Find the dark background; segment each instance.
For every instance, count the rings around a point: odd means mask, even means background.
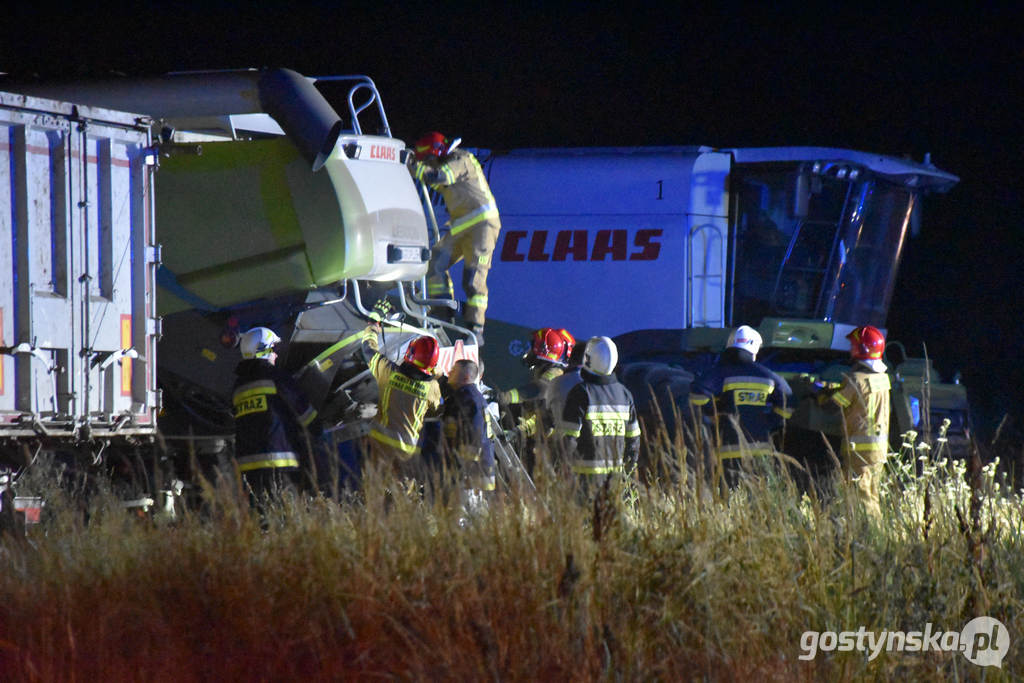
[[[922,233],[907,246],[889,320],[890,335],[920,354],[922,341],[944,375],[961,368],[982,435],[991,438],[996,423],[1009,412],[1003,436],[1019,439],[1023,377],[1020,360],[1024,333],[1019,302],[1024,208],[1019,187],[1024,29],[1015,11],[995,9],[934,10],[805,4],[791,9],[736,6],[724,12],[651,9],[641,4],[530,4],[516,7],[439,3],[414,7],[407,4],[297,3],[284,8],[255,9],[256,3],[172,4],[66,8],[20,4],[5,10],[0,35],[0,69],[19,77],[72,78],[113,74],[150,75],[175,70],[284,66],[308,75],[364,73],[373,77],[382,94],[394,134],[409,142],[426,130],[438,129],[480,147],[700,144],[722,147],[805,145],[844,147],[921,159],[929,151],[935,165],[962,178],[949,194],[926,198]]]

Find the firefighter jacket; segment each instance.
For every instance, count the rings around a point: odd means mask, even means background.
[[[240,472],[256,470],[282,468],[297,468],[313,451],[311,433],[318,433],[317,414],[292,378],[265,358],[243,360],[236,368],[237,377],[233,392],[236,440],[235,444],[236,458]]]
[[[723,352],[718,363],[695,380],[691,386],[689,403],[717,416],[718,437],[720,441],[718,455],[722,458],[739,457],[743,455],[768,455],[773,451],[769,434],[780,426],[782,420],[792,415],[792,392],[786,380],[754,360],[752,355],[745,350],[731,348]],[[737,432],[737,422],[743,433]]]
[[[870,464],[878,463],[885,460],[889,448],[890,397],[891,383],[889,375],[884,371],[875,371],[858,362],[844,377],[839,389],[829,397],[830,401],[841,409],[845,428],[844,453],[848,456],[857,456],[855,460]]]
[[[556,433],[563,434],[567,428],[571,428],[573,426],[563,420],[563,412],[571,389],[582,382],[580,367],[571,367],[563,372],[560,376],[548,383],[545,390],[545,401],[547,412],[551,419],[551,423],[555,429]]]
[[[467,473],[467,482],[470,488],[476,488],[482,490],[495,490],[495,459],[490,430],[486,417],[486,401],[476,384],[468,384],[452,391],[445,403],[442,418],[446,447],[457,456]]]
[[[378,383],[379,394],[377,415],[371,425],[369,437],[388,453],[403,461],[420,454],[419,440],[425,416],[438,413],[441,402],[440,386],[437,380],[410,363],[396,364],[379,353],[376,334],[370,334],[364,340],[364,348],[373,351],[368,367]]]
[[[541,400],[545,397],[548,385],[563,374],[564,369],[560,366],[538,360],[531,370],[531,379],[525,385],[498,393],[498,402],[504,405],[516,405]]]
[[[634,466],[638,459],[640,430],[632,394],[613,375],[603,376],[581,369],[582,381],[570,390],[563,413],[563,420],[570,425],[564,432],[567,452],[572,461],[572,470],[578,474],[597,475],[623,471],[624,466]]]
[[[538,416],[544,413],[544,404],[550,384],[562,375],[564,369],[558,365],[538,360],[531,370],[531,380],[522,386],[498,393],[497,398],[499,404],[507,406],[520,405],[524,408],[520,425],[521,432],[525,436],[535,436],[545,425],[540,425]]]
[[[485,222],[490,222],[500,228],[498,209],[485,175],[476,157],[466,150],[456,149],[438,164],[418,162],[412,166],[414,178],[427,184],[442,195],[449,215],[450,233],[453,237],[466,230]]]

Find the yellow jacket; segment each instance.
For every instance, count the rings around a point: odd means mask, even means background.
[[[484,173],[476,157],[468,151],[456,149],[436,166],[432,163],[415,162],[412,168],[413,175],[418,180],[426,183],[442,195],[449,217],[450,233],[454,236],[467,229],[486,221],[498,224],[499,216],[497,206]]]
[[[401,460],[407,460],[419,454],[418,442],[425,417],[438,411],[441,403],[440,387],[437,380],[415,369],[410,370],[391,361],[379,353],[376,334],[367,337],[367,345],[375,351],[369,363],[369,367],[378,384],[379,391],[378,412],[371,426],[369,437]]]
[[[830,399],[842,409],[846,438],[844,449],[848,454],[851,450],[868,462],[877,462],[884,459],[887,452],[890,420],[890,400],[891,380],[886,372],[873,372],[858,364],[846,375],[838,391]]]

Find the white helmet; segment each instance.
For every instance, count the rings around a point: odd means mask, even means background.
[[[616,367],[618,359],[617,347],[609,337],[592,337],[587,343],[584,355],[583,367],[590,372],[600,375],[611,375]]]
[[[762,344],[762,337],[756,330],[749,326],[745,325],[741,325],[730,334],[727,345],[730,348],[736,348],[749,351],[755,358]]]
[[[274,345],[281,342],[281,338],[271,330],[265,327],[255,327],[243,333],[240,340],[240,348],[243,358],[247,359],[258,358],[262,358],[270,355],[273,351]]]

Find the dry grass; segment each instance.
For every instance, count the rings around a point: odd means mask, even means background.
[[[888,522],[880,529],[863,516],[839,482],[828,502],[802,495],[779,467],[764,468],[728,494],[662,479],[625,497],[632,502],[603,507],[579,504],[567,481],[549,470],[538,477],[538,495],[514,495],[464,528],[456,511],[408,497],[389,497],[380,480],[368,481],[364,502],[291,501],[274,510],[265,533],[229,479],[206,487],[202,509],[169,522],[126,515],[112,496],[94,495],[86,509],[62,488],[47,491],[51,519],[24,537],[8,535],[0,546],[0,669],[3,680],[318,680],[363,679],[462,680],[922,679],[977,678],[983,671],[956,652],[884,654],[871,662],[860,652],[821,653],[811,662],[799,660],[801,634],[807,630],[920,630],[930,621],[937,629],[958,630],[975,615],[990,615],[1008,625],[1012,640],[1024,631],[1024,540],[1021,497],[998,488],[993,468],[972,474],[957,464],[925,457],[923,476],[912,476],[908,465],[921,451],[909,446],[889,471],[882,504]],[[1024,657],[1014,641],[1002,670],[984,669],[988,678],[1020,670]],[[662,452],[672,471],[683,455],[666,445]]]

